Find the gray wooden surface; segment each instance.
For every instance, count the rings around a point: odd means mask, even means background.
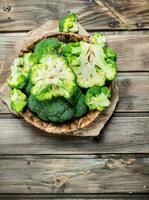
[[[70,10],[78,13],[80,22],[88,31],[92,32],[97,31],[101,31],[105,34],[109,44],[112,47],[118,52],[118,72],[117,83],[120,89],[120,100],[118,105],[114,114],[102,132],[99,138],[80,138],[61,136],[48,136],[41,131],[31,126],[12,114],[0,99],[0,199],[89,199],[104,199],[119,200],[121,199],[134,200],[138,199],[145,200],[149,199],[149,55],[149,4],[148,0],[139,1],[135,0],[75,0],[71,1],[65,0],[28,0],[24,1],[16,0],[0,0],[0,71],[6,57],[12,50],[16,42],[24,36],[27,31],[39,26],[46,21],[50,19],[58,19]]]

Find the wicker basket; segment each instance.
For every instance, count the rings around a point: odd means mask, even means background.
[[[92,111],[90,111],[84,116],[78,119],[75,119],[69,122],[58,124],[51,122],[46,122],[40,119],[33,113],[28,109],[21,113],[21,115],[24,119],[26,121],[36,127],[48,133],[60,134],[73,135],[72,132],[76,131],[89,125],[100,115],[100,112],[96,110]],[[27,42],[24,47],[19,54],[20,55],[21,55],[34,49],[36,43],[40,41],[49,37],[54,37],[64,42],[70,42],[83,41],[90,42],[88,36],[84,36],[72,33],[49,33],[41,37],[40,35],[36,35],[36,37],[31,42]],[[112,82],[110,86],[111,88],[112,91]]]

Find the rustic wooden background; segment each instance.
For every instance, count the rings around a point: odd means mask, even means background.
[[[149,0],[143,0],[60,0],[0,0],[0,66],[2,66],[6,56],[10,53],[17,40],[24,36],[26,32],[40,25],[50,19],[57,19],[64,15],[69,11],[74,11],[78,13],[80,22],[89,32],[99,31],[103,32],[106,36],[110,45],[118,52],[118,72],[117,83],[120,89],[120,100],[116,110],[113,116],[102,132],[100,138],[79,138],[51,136],[49,137],[43,134],[37,129],[29,125],[12,114],[10,112],[4,104],[0,100],[0,199],[106,199],[132,199],[149,199]]]

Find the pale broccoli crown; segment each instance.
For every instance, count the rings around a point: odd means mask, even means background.
[[[11,67],[11,74],[8,80],[8,85],[12,88],[23,89],[26,85],[28,81],[28,77],[29,73],[28,66],[26,66],[28,67],[24,66],[24,62],[23,57],[19,57],[15,59],[14,63]]]
[[[78,66],[72,66],[75,73],[77,77],[77,82],[80,87],[84,88],[88,88],[96,85],[101,86],[103,86],[105,83],[106,78],[105,77],[104,73],[101,69],[97,64],[97,60],[99,59],[98,51],[95,49],[95,45],[85,42],[81,41],[80,43],[81,49],[81,53],[79,57],[80,63],[82,63]]]
[[[77,22],[78,20],[77,15],[74,13],[70,13],[70,14],[60,19],[59,24],[59,31],[62,32],[78,32],[78,22]]]
[[[33,66],[31,70],[31,80],[34,85],[31,90],[31,93],[36,96],[37,100],[45,100],[49,99],[49,100],[53,97],[62,96],[66,98],[66,99],[70,98],[73,94],[73,92],[75,89],[76,85],[75,81],[76,79],[75,75],[71,69],[67,64],[66,60],[62,57],[59,56],[55,54],[56,55],[46,55],[39,61],[42,63]]]
[[[86,97],[85,96],[85,101],[89,108],[92,110],[96,109],[100,111],[104,110],[104,109],[110,105],[110,102],[108,98],[112,97],[111,96],[111,92],[109,88],[105,86],[103,87],[102,87],[95,86],[87,90]]]
[[[61,41],[60,41],[56,38],[50,38],[42,40],[40,42],[36,44],[34,51],[34,59],[38,61],[40,61],[41,58],[46,54],[52,54],[58,52],[60,47],[61,47],[62,43]]]
[[[91,35],[91,42],[94,44],[100,44],[103,48],[105,46],[106,42],[106,38],[100,33],[97,32]]]
[[[17,112],[18,113],[22,112],[27,104],[27,96],[20,90],[14,88],[14,89],[11,90],[10,101],[10,105],[13,111]]]
[[[39,118],[43,119],[45,121],[49,121],[61,123],[62,122],[67,121],[73,118],[75,110],[63,97],[59,97],[55,98],[55,97],[50,100],[43,101],[39,101],[32,95],[30,95],[28,99],[28,106],[31,111],[35,113],[39,116]]]
[[[77,77],[77,82],[79,86],[83,88],[87,88],[95,86],[103,86],[105,83],[106,79],[109,80],[114,80],[116,76],[117,72],[117,69],[115,61],[114,62],[112,57],[112,59],[110,58],[114,55],[108,55],[109,57],[106,56],[103,49],[102,45],[98,44],[90,44],[86,42],[81,41],[80,44],[81,51],[80,56],[78,56],[72,57],[72,61],[70,56],[70,59],[69,56],[66,57],[75,73]]]

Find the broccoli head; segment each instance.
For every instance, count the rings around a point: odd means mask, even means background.
[[[37,65],[34,65],[31,69],[31,78],[30,76],[31,81],[34,85],[31,90],[31,93],[39,100],[49,100],[53,97],[61,96],[66,98],[66,99],[70,98],[75,90],[76,86],[76,82],[75,84],[76,79],[75,75],[71,69],[67,64],[66,60],[64,58],[57,55],[46,55],[41,59],[41,63]]]
[[[54,53],[59,51],[59,48],[61,48],[62,42],[60,41],[56,38],[50,38],[42,40],[36,44],[34,51],[34,59],[38,61],[40,61],[40,60],[44,55],[45,54]]]
[[[70,14],[60,19],[59,24],[59,31],[62,32],[78,32],[78,22],[77,22],[78,20],[77,15],[74,13],[70,13]]]
[[[85,95],[83,94],[81,94],[79,98],[75,107],[75,113],[74,117],[79,118],[86,114],[88,109],[88,105],[87,107],[85,100]]]
[[[87,90],[86,97],[85,96],[85,101],[89,108],[92,110],[96,109],[100,111],[104,110],[104,109],[110,105],[110,102],[108,98],[110,98],[111,94],[111,92],[109,88],[105,86],[103,87],[102,87],[95,86]]]
[[[106,56],[104,52],[103,47],[99,44],[90,44],[86,42],[81,41],[80,43],[81,47],[81,53],[79,57],[76,58],[79,59],[81,64],[79,65],[73,66],[75,65],[70,65],[73,69],[77,77],[77,82],[79,86],[83,88],[87,88],[95,86],[103,86],[105,83],[106,79],[111,81],[112,80],[116,77],[117,71],[116,63],[111,59],[110,58],[106,59]],[[76,63],[80,63],[76,60],[75,61]]]
[[[12,66],[11,67],[11,74],[8,80],[8,85],[12,88],[22,89],[27,85],[29,77],[30,67],[35,64],[35,61],[33,57],[33,53],[25,53],[23,56],[19,57],[16,58]]]
[[[32,95],[30,95],[28,99],[28,106],[31,111],[37,114],[39,118],[45,121],[49,121],[61,123],[62,122],[64,122],[73,118],[75,110],[74,109],[63,97],[52,98],[51,100],[39,101]]]
[[[94,44],[99,44],[104,47],[106,43],[106,38],[100,33],[97,32],[92,35],[91,36],[91,42]]]
[[[10,105],[13,111],[18,112],[16,113],[22,112],[27,103],[27,98],[25,94],[20,90],[14,88],[14,89],[11,90],[10,101]]]
[[[104,73],[101,69],[97,64],[97,60],[99,60],[100,53],[98,56],[98,49],[95,48],[95,45],[85,42],[81,41],[80,43],[81,47],[81,53],[78,59],[79,59],[81,64],[77,66],[71,66],[73,69],[77,77],[77,82],[80,87],[84,88],[88,88],[96,85],[101,86],[103,86],[105,83],[106,78],[105,77]]]
[[[11,74],[8,80],[8,83],[9,87],[13,88],[22,89],[27,85],[28,81],[28,77],[29,73],[28,71],[28,67],[26,67],[24,66],[24,62],[22,57],[19,57],[15,59],[14,63],[11,67]]]

